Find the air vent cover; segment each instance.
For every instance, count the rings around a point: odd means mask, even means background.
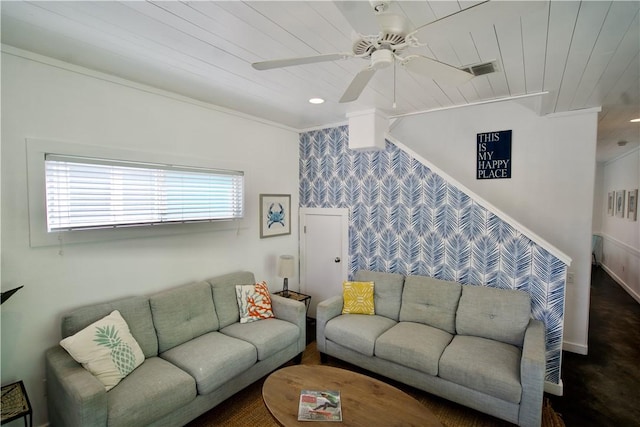
[[[474,75],[474,76],[478,76],[496,72],[498,69],[497,65],[494,61],[485,63],[477,64],[466,67],[461,68],[462,70],[470,73]]]

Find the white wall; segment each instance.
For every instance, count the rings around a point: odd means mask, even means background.
[[[573,114],[541,117],[521,104],[510,101],[435,112],[402,118],[394,124],[391,134],[473,192],[554,246],[573,260],[568,270],[575,274],[575,283],[567,285],[565,306],[564,349],[583,353],[587,352],[590,283],[591,237],[594,187],[597,109]],[[512,179],[476,180],[476,133],[513,129],[512,140]]]
[[[254,272],[258,280],[266,279],[275,291],[280,289],[283,280],[276,277],[275,258],[281,253],[297,254],[298,158],[298,132],[225,112],[203,104],[22,52],[12,50],[2,55],[2,188],[1,267],[3,292],[21,284],[25,287],[2,306],[2,385],[19,379],[24,380],[34,409],[34,425],[46,422],[46,402],[44,398],[44,351],[60,340],[60,313],[81,305],[136,294],[145,294],[243,268]],[[246,229],[46,247],[30,248],[29,240],[25,138],[41,138],[210,160],[213,164],[235,165],[246,173]],[[260,240],[258,227],[259,193],[287,193],[292,195],[292,235]],[[291,278],[291,288],[298,289],[298,278]]]
[[[599,165],[599,170],[597,184],[601,189],[601,193],[597,195],[594,216],[599,215],[601,219],[599,224],[594,224],[594,233],[600,234],[603,238],[603,250],[602,265],[605,270],[640,303],[640,218],[636,221],[631,221],[626,218],[607,215],[607,197],[609,192],[621,190],[632,190],[640,188],[640,149],[636,149],[620,157]]]

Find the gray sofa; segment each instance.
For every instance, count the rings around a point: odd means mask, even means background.
[[[317,346],[324,360],[328,355],[461,404],[522,426],[540,426],[541,419],[545,366],[545,337],[543,323],[531,318],[530,296],[526,292],[467,285],[421,276],[403,276],[398,274],[357,271],[354,281],[374,281],[375,315],[341,314],[343,303],[342,294],[319,303],[317,307]]]
[[[72,335],[115,310],[119,310],[145,355],[144,362],[108,392],[97,379],[80,365],[60,346],[49,349],[45,354],[49,419],[52,426],[180,426],[197,417],[293,358],[300,358],[305,346],[306,320],[304,304],[272,294],[272,307],[276,318],[241,324],[235,290],[235,284],[255,284],[254,274],[248,272],[238,272],[167,290],[148,297],[136,296],[115,301],[83,307],[62,317],[62,338]]]

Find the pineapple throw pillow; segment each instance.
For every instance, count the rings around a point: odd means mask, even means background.
[[[240,323],[247,323],[255,321],[274,317],[269,290],[266,282],[262,281],[253,285],[236,285],[236,293],[240,316]]]
[[[103,383],[107,391],[114,387],[124,378],[144,361],[144,355],[139,345],[132,335],[126,322],[122,317],[119,311],[115,310],[107,316],[95,322],[77,333],[62,340],[60,344],[74,359],[95,376]]]
[[[375,313],[374,300],[374,282],[365,282],[345,281],[343,284],[343,307],[342,314],[359,314],[374,315]]]

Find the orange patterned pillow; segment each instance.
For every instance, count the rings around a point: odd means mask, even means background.
[[[240,323],[247,323],[263,319],[271,318],[275,317],[272,308],[272,304],[269,291],[266,282],[262,281],[253,285],[236,285],[236,293],[240,315]]]
[[[342,314],[364,314],[371,315],[375,314],[374,301],[374,282],[353,282],[345,281],[343,284],[343,301],[344,299]]]

